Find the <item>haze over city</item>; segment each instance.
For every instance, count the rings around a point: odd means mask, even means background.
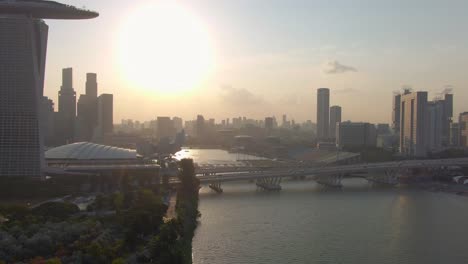
[[[332,94],[331,103],[344,107],[343,120],[378,122],[390,123],[391,94],[403,87],[429,91],[430,99],[446,88],[454,89],[454,117],[465,108],[468,97],[465,63],[468,59],[468,40],[464,28],[468,21],[464,11],[468,8],[468,3],[461,1],[442,2],[438,1],[394,1],[385,3],[372,1],[341,1],[329,2],[301,1],[125,1],[83,1],[75,0],[66,2],[80,7],[89,6],[100,11],[101,17],[87,21],[49,21],[50,29],[44,94],[55,101],[61,84],[61,68],[74,67],[74,87],[78,94],[84,93],[86,72],[97,72],[100,92],[114,94],[114,122],[126,118],[149,121],[157,116],[176,115],[186,119],[194,119],[198,113],[218,119],[234,116],[247,116],[261,119],[266,116],[287,114],[298,121],[315,120],[316,110],[316,88],[329,86]],[[130,25],[138,30],[126,30]]]
[[[94,0],[0,0],[0,264],[11,263],[157,263],[162,264],[301,263],[346,263],[355,264],[400,263],[415,264],[466,263],[468,255],[466,248],[468,210],[468,80],[465,67],[468,56],[467,16],[468,4],[460,1],[408,1],[218,0]]]

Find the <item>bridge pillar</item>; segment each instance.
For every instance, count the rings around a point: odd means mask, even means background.
[[[282,188],[280,184],[281,184],[282,177],[263,177],[258,179],[257,179],[256,183],[257,189],[259,188],[268,191],[280,191]]]
[[[386,169],[383,174],[372,174],[367,176],[366,179],[373,184],[377,185],[390,186],[394,186],[398,184],[399,182],[398,176],[401,175],[401,170],[397,168],[393,168],[395,169]]]
[[[209,188],[213,190],[218,193],[222,193],[223,191],[222,186],[221,188],[221,183],[219,182],[213,182],[215,183],[210,183],[209,186]]]
[[[316,182],[322,185],[329,187],[338,187],[338,188],[342,187],[342,185],[341,180],[342,180],[344,175],[341,173],[337,174],[331,175],[320,175],[315,178]]]

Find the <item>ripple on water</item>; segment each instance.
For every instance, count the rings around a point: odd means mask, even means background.
[[[425,264],[448,263],[467,263],[468,253],[465,249],[468,217],[468,198],[444,194],[400,189],[373,189],[360,180],[346,180],[344,189],[340,191],[323,189],[312,182],[289,182],[283,184],[284,189],[279,193],[256,192],[252,183],[228,184],[223,186],[225,192],[220,195],[212,195],[209,190],[202,189],[200,196],[201,223],[196,232],[193,243],[193,256],[194,264],[210,263],[253,263],[258,264],[269,263],[354,263],[358,264],[391,263]]]

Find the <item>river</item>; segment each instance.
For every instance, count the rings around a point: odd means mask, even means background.
[[[468,263],[468,252],[466,245],[468,238],[468,198],[444,193],[436,193],[402,187],[386,189],[372,187],[364,179],[345,179],[341,190],[325,188],[311,181],[284,182],[282,192],[257,191],[254,183],[232,183],[223,185],[224,194],[216,194],[205,186],[200,190],[200,202],[199,209],[202,215],[193,242],[193,264],[218,263],[253,263],[257,264],[270,263],[352,263],[360,264],[391,263],[430,263]],[[202,151],[197,153],[209,161]]]

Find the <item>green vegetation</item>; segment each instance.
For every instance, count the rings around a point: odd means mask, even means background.
[[[181,164],[180,185],[178,192],[178,200],[177,207],[178,219],[164,219],[164,215],[167,209],[159,192],[159,188],[149,189],[133,189],[129,183],[119,192],[103,195],[98,195],[86,212],[80,212],[76,206],[70,203],[54,202],[48,202],[34,208],[29,208],[18,206],[0,206],[0,215],[9,220],[0,225],[0,262],[11,263],[19,262],[36,263],[115,263],[141,263],[182,264],[191,263],[191,243],[199,214],[197,208],[199,183],[195,177],[193,160],[183,160]]]
[[[192,249],[192,241],[197,224],[198,217],[200,216],[200,212],[198,210],[198,205],[199,181],[195,176],[195,168],[192,159],[183,159],[181,162],[181,172],[179,177],[181,182],[181,186],[178,192],[177,203],[177,209],[178,220],[183,229],[182,234],[181,242],[183,250],[183,263],[191,263]]]

